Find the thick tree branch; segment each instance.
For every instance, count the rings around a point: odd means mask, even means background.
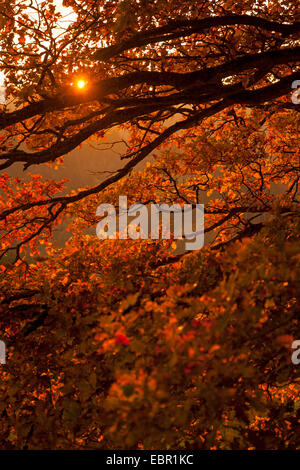
[[[144,84],[150,86],[169,86],[181,90],[191,86],[196,83],[199,87],[201,84],[204,88],[211,84],[220,83],[220,80],[231,75],[237,75],[245,71],[252,69],[259,69],[268,63],[273,66],[281,64],[295,63],[300,61],[300,47],[291,48],[246,55],[217,66],[205,68],[197,71],[184,73],[139,71],[116,77],[105,79],[90,85],[86,91],[80,92],[70,86],[67,90],[62,90],[53,97],[38,101],[18,110],[0,115],[0,130],[33,117],[47,113],[66,109],[84,103],[103,100],[108,96],[134,86]]]
[[[99,50],[94,54],[93,58],[104,61],[108,60],[122,53],[131,49],[141,47],[152,44],[156,44],[160,42],[187,36],[197,33],[203,33],[207,30],[213,27],[230,26],[240,25],[251,26],[269,31],[273,31],[281,33],[285,36],[294,34],[300,32],[300,22],[296,22],[292,24],[286,24],[272,21],[259,17],[244,15],[227,15],[225,16],[219,16],[201,19],[172,21],[168,24],[164,26],[139,33],[120,44],[110,46]]]

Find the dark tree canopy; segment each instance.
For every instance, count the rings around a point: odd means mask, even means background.
[[[291,342],[298,337],[299,327],[299,106],[292,97],[300,80],[300,18],[297,2],[285,0],[256,1],[128,0],[64,0],[70,15],[66,16],[52,1],[12,0],[0,2],[0,69],[5,75],[6,101],[0,108],[0,226],[1,234],[0,325],[9,353],[0,381],[3,426],[0,435],[1,448],[157,448],[248,449],[299,448],[299,381],[296,366],[291,363]],[[118,205],[118,195],[127,194],[128,202],[205,203],[205,233],[210,235],[210,244],[198,253],[172,255],[173,240],[100,240],[85,230],[96,229],[96,208],[102,201]],[[119,141],[107,143],[112,128],[120,133],[123,166],[93,186],[66,193],[63,183],[30,174],[33,165],[60,165],[83,143],[92,141],[100,146],[119,146]],[[52,232],[65,217],[72,221],[70,242],[59,248],[52,244]],[[12,177],[17,163],[24,166],[24,178]],[[99,150],[99,173],[103,169]]]

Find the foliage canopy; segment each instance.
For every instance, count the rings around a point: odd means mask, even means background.
[[[296,2],[285,0],[256,1],[126,0],[64,0],[72,14],[65,19],[53,1],[0,1],[0,69],[5,73],[7,100],[0,113],[0,228],[1,232],[0,331],[8,352],[7,364],[1,366],[0,443],[2,449],[116,449],[299,449],[299,370],[291,362],[291,343],[299,334],[299,291],[300,269],[299,240],[299,106],[291,102],[292,83],[300,78],[299,15]],[[102,202],[117,204],[119,195],[126,194],[130,202],[205,203],[206,233],[214,238],[202,251],[181,255],[172,254],[172,241],[138,240],[99,240],[88,231],[97,225],[96,208]],[[102,146],[110,130],[116,128],[125,135],[122,167],[94,186],[67,193],[61,183],[27,173],[33,165],[60,165],[82,143],[92,140]],[[64,247],[56,247],[51,233],[65,218],[71,219],[71,238]],[[17,162],[24,164],[24,179],[11,176]],[[132,171],[150,155],[151,159],[142,170]],[[81,79],[87,86],[75,86]]]

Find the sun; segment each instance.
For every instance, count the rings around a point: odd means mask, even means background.
[[[82,89],[83,88],[85,87],[86,83],[84,80],[79,80],[77,83],[78,88]]]

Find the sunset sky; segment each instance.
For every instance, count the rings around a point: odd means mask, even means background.
[[[71,22],[74,20],[74,14],[72,9],[67,7],[63,6],[63,1],[61,0],[54,0],[53,2],[61,13],[63,17],[61,21],[65,24],[63,25],[66,26],[66,23]],[[0,104],[4,104],[5,102],[5,88],[4,83],[5,77],[4,73],[0,70]],[[42,3],[42,0],[36,0],[37,5],[38,4]],[[30,11],[30,16],[34,16],[34,12]]]

